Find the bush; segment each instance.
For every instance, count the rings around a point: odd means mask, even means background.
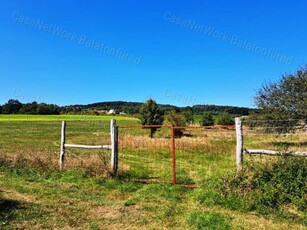
[[[240,173],[236,173],[223,180],[220,189],[220,193],[227,199],[231,197],[236,197],[248,205],[247,210],[254,210],[262,214],[286,212],[288,211],[283,208],[289,205],[300,211],[305,211],[307,207],[307,159],[300,157],[279,157],[279,159],[274,163],[270,165],[266,165],[250,167],[246,167],[244,171]]]
[[[176,112],[175,110],[171,110],[166,116],[165,119],[165,123],[173,127],[182,127],[186,126],[186,121],[185,117],[181,114]],[[175,137],[181,137],[183,134],[184,128],[177,128],[173,131],[175,132]]]
[[[186,125],[187,124],[193,124],[194,123],[194,119],[193,114],[191,111],[183,111],[182,114],[185,118]]]
[[[213,126],[214,124],[214,120],[212,114],[212,113],[207,112],[205,113],[204,113],[201,119],[201,125],[204,126]]]
[[[235,121],[234,123],[234,119],[230,114],[226,113],[223,113],[219,115],[217,119],[217,125],[234,125]]]

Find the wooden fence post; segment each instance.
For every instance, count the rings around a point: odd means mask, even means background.
[[[59,164],[60,170],[62,170],[65,156],[65,138],[66,122],[64,121],[62,121],[61,137],[61,144],[59,158]]]
[[[118,128],[116,125],[116,120],[114,120],[112,119],[110,123],[111,141],[111,171],[114,176],[118,175],[117,174],[118,166]]]
[[[237,171],[241,171],[243,166],[243,134],[242,123],[240,117],[236,117],[235,119],[236,135],[236,159]]]

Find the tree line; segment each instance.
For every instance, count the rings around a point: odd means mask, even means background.
[[[164,104],[159,104],[160,110],[164,113],[174,109],[181,112],[191,112],[195,115],[201,115],[205,112],[211,112],[214,114],[225,113],[229,113],[234,115],[243,116],[248,115],[256,109],[234,106],[205,105],[196,105],[192,106],[180,107],[172,105]],[[115,109],[118,113],[123,112],[130,114],[138,114],[143,104],[144,103],[138,102],[113,101],[112,101],[113,102],[102,102],[85,105],[75,105],[65,106],[63,109],[68,112],[72,112],[88,110],[97,110],[95,111]]]
[[[62,109],[58,106],[53,104],[39,103],[35,102],[27,103],[24,104],[18,101],[19,100],[10,99],[8,102],[1,106],[0,107],[0,114],[20,114],[49,115],[56,115],[60,114],[61,110]]]
[[[81,114],[96,115],[103,114],[112,109],[118,114],[122,112],[126,114],[130,114],[135,115],[139,114],[141,108],[144,103],[136,102],[115,101],[111,102],[102,102],[84,105],[78,105],[60,106],[53,104],[41,103],[33,102],[24,104],[14,99],[7,100],[9,101],[0,107],[0,114],[42,114],[40,115],[48,114],[52,114],[56,115],[61,114]],[[242,116],[250,114],[254,109],[242,107],[228,106],[206,105],[199,105],[183,107],[179,107],[171,105],[159,105],[161,112],[165,114],[172,110],[175,110],[182,113],[196,115],[203,115],[204,112],[209,112],[216,115],[223,113],[228,113],[233,115]]]

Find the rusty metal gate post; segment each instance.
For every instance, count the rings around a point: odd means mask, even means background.
[[[172,183],[175,184],[176,184],[176,161],[175,146],[175,128],[173,127],[171,127],[172,133],[172,137],[171,135],[172,141]]]

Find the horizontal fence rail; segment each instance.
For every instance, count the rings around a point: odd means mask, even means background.
[[[91,149],[104,149],[111,150],[111,171],[113,175],[117,175],[118,164],[118,160],[117,162],[118,156],[118,128],[116,125],[116,121],[111,119],[110,124],[110,133],[111,145],[94,145],[74,144],[69,144],[65,143],[66,141],[66,122],[62,120],[61,138],[61,142],[59,158],[59,162],[60,170],[64,169],[63,168],[64,161],[65,157],[65,152],[66,148],[70,148]]]
[[[66,148],[70,147],[71,148],[76,148],[91,149],[112,149],[112,146],[110,145],[88,145],[72,144],[64,144],[65,149]]]
[[[185,128],[192,129],[220,129],[231,130],[235,130],[235,125],[223,125],[205,126],[198,126],[194,125],[188,126],[178,126],[160,125],[129,125],[127,126],[120,126],[120,129],[125,129],[142,128],[168,128],[173,129],[187,129]]]
[[[307,157],[307,152],[283,152],[271,150],[252,149],[245,149],[244,152],[246,154],[254,155],[259,154],[265,155],[282,156],[280,155],[287,156],[298,156]]]
[[[243,162],[243,155],[257,155],[280,156],[290,156],[307,157],[306,145],[307,141],[306,137],[307,133],[306,127],[303,120],[296,120],[292,119],[286,120],[246,120],[241,121],[241,118],[235,118],[236,128],[236,137],[237,141],[236,154],[237,169],[239,172],[242,168]],[[261,145],[258,148],[253,148],[257,145]],[[296,124],[302,124],[299,126]]]

